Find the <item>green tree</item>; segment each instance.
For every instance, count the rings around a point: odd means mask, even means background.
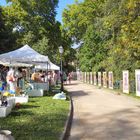
[[[1,6],[0,8],[0,51],[1,49],[0,53],[3,53],[13,49],[14,47],[14,45],[13,45],[15,42],[15,38],[16,37],[12,36],[12,31],[7,28],[5,19],[5,15],[3,14],[3,10]]]
[[[91,24],[91,26],[89,26],[83,39],[84,42],[82,47],[81,47],[79,56],[80,62],[81,70],[91,71],[92,69],[98,71],[98,70],[102,70],[103,69],[102,66],[99,65],[101,61],[103,61],[107,54],[107,50],[104,47],[102,43],[103,43],[102,39],[98,33],[94,31],[96,30],[94,28]]]
[[[138,68],[140,64],[140,49],[139,45],[140,39],[140,7],[139,0],[99,0],[97,1],[85,0],[81,3],[77,3],[70,6],[64,11],[63,15],[64,27],[70,37],[77,41],[83,40],[83,43],[78,53],[80,66],[83,71],[89,71],[92,66],[94,70],[110,70],[114,71],[116,77],[120,77],[122,73],[122,70],[127,69],[131,72]]]
[[[85,33],[88,26],[91,25],[92,25],[94,18],[96,14],[96,11],[95,10],[97,6],[95,1],[88,0],[84,0],[86,1],[79,3],[81,2],[76,2],[75,4],[71,5],[68,6],[63,12],[63,20],[64,24],[63,27],[67,30],[67,34],[71,37],[74,39],[72,40],[79,42],[80,39],[81,41]]]
[[[20,0],[10,0],[7,2],[12,2],[9,6],[3,7],[4,13],[6,17],[7,21],[7,25],[12,29],[18,26],[23,28],[23,31],[18,33],[15,33],[17,40],[16,45],[19,46],[24,45],[25,42],[29,44],[30,45],[34,45],[39,42],[38,41],[44,39],[42,38],[47,37],[49,46],[51,46],[51,49],[57,48],[60,43],[59,40],[59,38],[61,38],[60,24],[57,22],[55,20],[56,10],[55,12],[56,5],[57,7],[58,0],[39,0],[41,1],[31,0],[26,1]],[[29,36],[29,40],[27,39]]]

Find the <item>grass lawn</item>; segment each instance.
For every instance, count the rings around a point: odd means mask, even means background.
[[[18,109],[14,108],[16,109],[12,110],[11,114],[5,118],[0,118],[0,129],[7,129],[13,132],[12,133],[12,134],[15,138],[15,140],[58,140],[64,128],[64,126],[67,116],[67,114],[69,110],[69,101],[57,100],[53,100],[52,97],[45,96],[43,97],[30,98],[28,103],[26,104],[20,105],[22,106]]]
[[[102,87],[104,90],[113,92],[114,93],[118,94],[118,93],[123,95],[135,98],[140,100],[140,97],[135,95],[137,94],[133,92],[129,92],[129,94],[125,93],[122,93],[124,92],[120,89],[112,89],[114,90],[111,89]]]

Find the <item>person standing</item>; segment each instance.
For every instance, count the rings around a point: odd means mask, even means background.
[[[10,69],[7,74],[6,78],[7,82],[9,85],[10,91],[11,93],[15,93],[16,91],[16,79],[14,75],[14,71],[15,72],[13,68],[10,68]]]
[[[71,84],[72,76],[71,72],[68,73],[68,78],[69,84]]]
[[[22,80],[22,70],[23,69],[19,68],[15,70],[15,74],[13,75],[16,77],[17,81],[17,87],[18,87],[22,89],[22,84],[23,86],[22,82],[21,78]]]
[[[4,90],[5,90],[7,85],[6,76],[8,71],[8,67],[4,66],[2,69],[1,74],[2,88]]]

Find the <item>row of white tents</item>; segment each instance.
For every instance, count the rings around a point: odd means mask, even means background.
[[[34,65],[35,65],[36,70],[37,69],[48,70],[60,70],[60,67],[59,67],[51,62],[48,57],[49,56],[45,56],[40,54],[31,48],[30,46],[26,45],[16,50],[6,53],[0,55],[0,64],[11,66],[23,66],[30,67]]]

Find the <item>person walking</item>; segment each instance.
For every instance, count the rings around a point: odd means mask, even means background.
[[[63,72],[63,80],[66,85],[67,83],[67,77],[66,72]]]

